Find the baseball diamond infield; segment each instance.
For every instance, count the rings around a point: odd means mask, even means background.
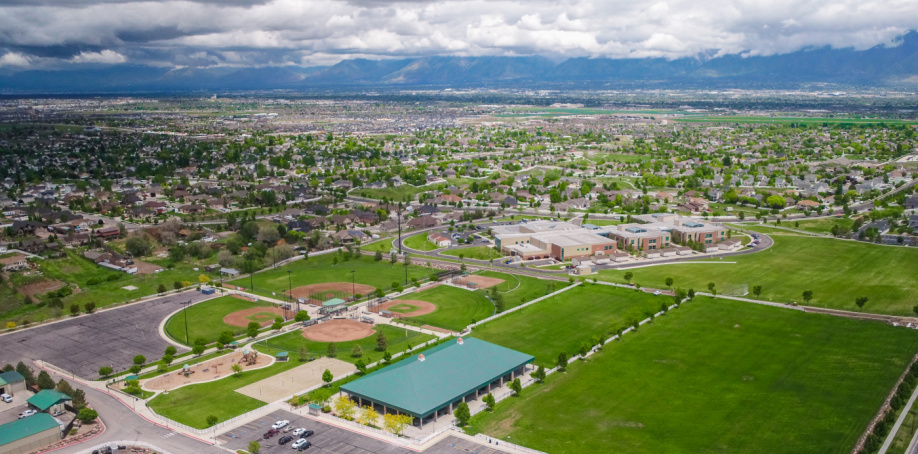
[[[409,317],[423,315],[436,311],[436,306],[432,303],[426,301],[414,300],[403,300],[395,299],[373,307],[369,310],[378,314],[382,310],[386,310],[392,307],[404,304],[417,307],[418,309],[414,311],[405,313],[393,312],[396,317]]]
[[[375,334],[375,330],[368,324],[353,320],[343,319],[336,319],[302,329],[303,336],[311,340],[322,342],[343,342],[356,340],[365,338]]]
[[[255,307],[234,312],[225,316],[223,322],[228,325],[242,327],[247,327],[250,321],[257,321],[263,327],[273,323],[275,316],[285,317],[285,313],[284,309],[276,307]]]
[[[489,277],[477,275],[468,275],[463,277],[454,279],[452,284],[458,285],[462,285],[474,288],[482,289],[491,287],[499,284],[505,282],[503,279]]]
[[[364,295],[368,295],[376,290],[374,287],[362,284],[355,284],[343,282],[332,282],[328,283],[313,284],[297,287],[291,290],[293,298],[305,298],[309,303],[319,305],[323,302],[333,298],[347,299],[357,293]]]

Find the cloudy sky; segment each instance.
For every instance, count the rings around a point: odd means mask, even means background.
[[[861,49],[891,42],[909,30],[918,29],[918,0],[665,0],[661,1],[609,0],[416,0],[400,1],[378,0],[200,0],[174,1],[86,0],[0,0],[0,68],[30,68],[104,64],[142,64],[166,66],[265,65],[327,65],[349,58],[385,58],[433,55],[540,55],[557,59],[575,56],[623,58],[705,56],[736,53],[762,55],[789,52],[812,46],[854,47]]]

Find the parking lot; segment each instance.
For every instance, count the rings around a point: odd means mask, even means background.
[[[401,454],[416,453],[414,451],[379,440],[294,414],[286,411],[277,411],[257,420],[239,427],[217,437],[218,442],[225,448],[233,450],[247,449],[249,441],[256,440],[261,444],[260,453],[264,454],[293,452],[290,446],[293,442],[278,446],[278,440],[285,435],[290,435],[293,429],[303,427],[316,433],[307,439],[313,444],[305,452],[317,454],[328,453],[366,454],[370,453],[389,454]],[[442,454],[453,454],[466,453],[487,454],[503,452],[487,446],[455,437],[448,437],[424,451],[425,453]],[[268,431],[275,422],[283,419],[290,420],[291,432],[282,432],[268,439],[263,439],[263,434]]]

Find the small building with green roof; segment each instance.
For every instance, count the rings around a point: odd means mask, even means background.
[[[38,414],[11,422],[0,426],[0,454],[22,454],[37,450],[61,440],[62,436],[62,430],[61,423],[50,415],[45,413]]]
[[[14,397],[16,392],[25,391],[26,387],[25,378],[18,372],[14,371],[0,372],[0,394],[8,394]]]
[[[27,400],[28,404],[41,412],[54,413],[63,412],[65,403],[72,400],[70,396],[55,390],[51,390],[45,389],[34,395]]]
[[[422,428],[425,422],[436,421],[438,417],[450,414],[460,402],[476,400],[524,373],[527,365],[535,361],[533,356],[474,338],[459,338],[447,342],[349,383],[343,385],[339,388],[356,400],[360,406],[371,405],[383,414],[390,412],[407,414],[417,419],[417,425]]]

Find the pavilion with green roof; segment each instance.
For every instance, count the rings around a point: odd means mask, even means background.
[[[358,401],[359,406],[371,405],[384,414],[390,412],[407,414],[418,419],[418,425],[422,428],[426,419],[437,420],[438,416],[449,415],[460,402],[475,400],[525,372],[526,366],[534,361],[533,356],[473,338],[465,339],[459,338],[447,342],[349,383],[342,385],[339,389]]]
[[[55,411],[64,411],[63,405],[67,402],[72,400],[70,396],[55,390],[45,389],[27,399],[28,404],[33,407],[42,412],[47,412],[52,409]]]

